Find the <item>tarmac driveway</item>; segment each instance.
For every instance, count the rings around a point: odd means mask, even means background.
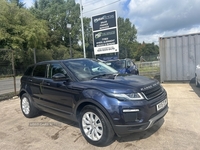
[[[181,84],[172,84],[167,83],[162,85],[167,91],[168,95],[169,111],[164,119],[160,120],[156,125],[146,131],[129,135],[125,137],[119,138],[117,137],[108,147],[95,147],[86,142],[81,133],[78,127],[78,124],[46,113],[36,118],[28,119],[23,116],[20,109],[19,98],[0,102],[0,150],[34,150],[38,149],[47,150],[86,150],[163,150],[200,150],[200,88],[196,88],[195,85],[187,83]]]

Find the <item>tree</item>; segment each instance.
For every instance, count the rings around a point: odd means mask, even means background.
[[[118,30],[119,44],[120,50],[119,54],[120,52],[120,57],[126,57],[128,56],[130,52],[129,53],[130,47],[129,49],[130,44],[131,44],[136,41],[137,38],[136,33],[137,35],[137,31],[134,25],[132,24],[128,18],[125,19],[120,17],[118,19]]]
[[[157,60],[157,56],[159,53],[159,47],[153,43],[144,43],[146,42],[141,43],[135,42],[137,43],[133,43],[131,46],[132,50],[131,48],[131,53],[130,55],[131,57],[137,59],[135,60],[139,61],[141,56],[143,57],[144,61],[148,61]]]
[[[24,9],[20,9],[14,5],[1,1],[0,20],[1,24],[0,25],[0,35],[1,47],[7,48],[18,49],[24,49],[40,47],[44,46],[47,33],[47,27],[44,21],[40,21],[35,18],[34,17],[34,16],[30,14],[28,10]]]
[[[71,32],[71,39],[72,47],[74,53],[74,57],[78,57],[81,56],[77,53],[82,53],[82,52],[78,43],[79,42],[81,38],[81,34],[80,30],[81,28],[80,15],[80,11],[79,7],[80,5],[75,3],[75,0],[70,0],[66,1],[62,0],[50,0],[52,1],[46,0],[37,0],[39,1],[35,1],[35,5],[29,10],[39,19],[45,20],[48,22],[49,32],[48,31],[49,38],[47,44],[47,49],[54,49],[55,54],[52,55],[55,56],[59,56],[56,54],[62,54],[63,50],[64,52],[69,54],[69,50],[70,44],[69,35]],[[71,24],[71,29],[67,29],[67,24]],[[65,59],[67,55],[63,55],[63,59]],[[87,20],[87,24],[89,25],[89,23]],[[60,59],[61,55],[59,55]],[[54,57],[54,59],[58,59],[56,58]]]
[[[124,19],[119,17],[118,19],[118,23],[119,45],[120,51],[119,49],[120,58],[124,58],[126,57],[133,58],[137,60],[140,60],[140,57],[143,56],[147,56],[154,55],[154,56],[158,55],[159,51],[159,49],[157,45],[154,45],[154,43],[145,43],[143,42],[142,44],[137,42],[136,40],[137,38],[136,33],[137,35],[137,31],[135,27],[130,21],[128,18]]]
[[[25,3],[24,3],[19,0],[9,0],[7,1],[17,5],[19,8],[23,8],[25,5]]]
[[[30,60],[27,60],[27,52],[29,49],[36,48],[41,48],[45,47],[46,40],[47,34],[47,27],[45,21],[40,21],[35,18],[29,11],[23,8],[19,8],[16,4],[5,2],[7,1],[0,0],[1,9],[0,10],[0,48],[9,49],[11,49],[15,51],[15,58],[19,65],[24,63],[28,61],[30,65]]]

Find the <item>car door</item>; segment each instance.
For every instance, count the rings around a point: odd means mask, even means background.
[[[136,74],[137,74],[135,69],[136,69],[134,64],[131,60],[127,60],[127,73]]]
[[[29,93],[33,99],[36,103],[37,104],[39,104],[39,101],[41,97],[41,86],[45,77],[46,77],[46,73],[47,65],[45,64],[39,64],[37,65],[36,65],[33,71],[33,73],[32,77],[29,77],[28,80],[30,86],[30,90],[31,90]]]
[[[127,60],[127,63],[126,72],[130,74],[131,72],[132,74],[133,67],[131,66],[133,66],[130,60]]]
[[[75,98],[76,92],[75,92],[69,88],[68,87],[70,86],[70,82],[69,80],[57,81],[52,79],[53,75],[60,73],[64,74],[68,79],[70,77],[67,75],[67,71],[63,68],[61,64],[57,63],[52,63],[48,65],[48,73],[47,78],[45,78],[42,84],[42,96],[43,104],[49,112],[62,116],[66,117],[70,117],[71,114],[72,116],[72,110],[73,102]]]

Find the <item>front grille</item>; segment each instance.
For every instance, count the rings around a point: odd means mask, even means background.
[[[164,90],[160,85],[158,85],[150,89],[144,90],[143,93],[146,97],[148,100],[154,99],[155,98],[163,94]]]

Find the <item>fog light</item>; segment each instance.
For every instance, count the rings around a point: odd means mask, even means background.
[[[138,109],[123,109],[124,114],[125,113],[130,112],[138,112],[140,110]]]

